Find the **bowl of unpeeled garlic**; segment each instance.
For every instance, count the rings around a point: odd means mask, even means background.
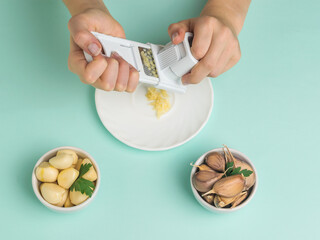
[[[42,204],[51,209],[60,212],[72,212],[81,209],[89,204],[93,200],[97,193],[100,185],[100,172],[97,163],[90,154],[79,148],[66,146],[67,147],[62,147],[56,148],[44,154],[36,163],[32,175],[32,185],[35,194]]]
[[[256,191],[258,183],[257,174],[255,167],[247,156],[240,152],[223,145],[223,148],[214,149],[204,154],[193,164],[190,164],[193,166],[190,177],[191,188],[195,197],[200,204],[208,210],[213,212],[224,213],[238,210],[245,206],[253,197]]]

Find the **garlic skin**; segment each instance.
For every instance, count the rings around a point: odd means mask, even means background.
[[[64,191],[66,192],[62,195],[61,201],[57,204],[55,204],[56,206],[61,207],[63,206],[66,201],[66,200],[68,196],[68,191]]]
[[[79,171],[73,168],[69,168],[62,170],[59,174],[57,180],[58,184],[62,187],[66,189],[69,189],[74,182],[78,177],[79,175]]]
[[[243,194],[238,195],[234,202],[232,204],[231,208],[233,208],[237,206],[243,202],[247,197],[248,196],[248,192],[247,191],[245,192],[241,193]]]
[[[206,202],[210,204],[212,204],[214,200],[214,195],[212,194],[208,195],[203,197]]]
[[[206,157],[206,164],[212,169],[219,172],[224,172],[225,170],[225,166],[226,162],[225,159],[220,153],[216,152],[211,152],[213,153],[209,153]]]
[[[65,206],[66,208],[68,207],[72,207],[75,205],[71,203],[70,197],[69,194],[64,204],[64,208]]]
[[[63,197],[64,198],[67,191],[65,189],[54,183],[44,183],[40,185],[40,191],[43,198],[49,203],[54,205],[59,204],[63,201]]]
[[[209,194],[215,193],[220,196],[230,198],[235,196],[242,192],[244,188],[245,184],[245,180],[243,176],[241,175],[232,175],[234,176],[229,176],[221,179],[214,184],[212,189],[201,196],[203,197]]]
[[[36,169],[36,177],[39,181],[44,182],[50,183],[51,182],[55,182],[57,179],[57,175],[58,177],[59,172],[56,168],[52,167],[48,162],[42,162]]]
[[[215,170],[209,171],[202,170],[204,171],[199,171],[194,174],[192,179],[193,183],[193,185],[196,189],[197,191],[202,192],[206,192],[210,190],[214,184],[216,182],[223,177],[223,173],[219,173],[214,171]]]
[[[94,181],[97,180],[97,174],[93,166],[92,162],[87,158],[86,158],[82,161],[81,165],[83,165],[87,163],[88,163],[92,164],[92,165],[87,173],[86,173],[81,177],[90,181]]]
[[[68,168],[72,166],[73,162],[74,159],[72,155],[68,154],[60,154],[50,159],[49,162],[52,166],[58,169],[64,169]]]
[[[72,192],[71,190],[69,194],[71,203],[75,205],[78,205],[82,203],[88,199],[88,196],[86,194],[82,194],[81,192],[73,190]]]
[[[73,158],[73,163],[71,164],[76,164],[78,160],[78,156],[75,151],[67,149],[63,149],[65,150],[59,150],[56,155],[59,156],[57,155],[66,154],[71,155]]]
[[[246,182],[245,186],[245,190],[247,190],[251,188],[255,183],[256,179],[255,173],[250,165],[248,164],[247,163],[235,158],[234,161],[235,168],[240,167],[242,168],[240,169],[244,169],[251,170],[253,172],[249,177],[245,177]]]

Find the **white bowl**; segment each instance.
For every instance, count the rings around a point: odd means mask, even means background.
[[[190,180],[191,187],[194,195],[197,200],[203,207],[212,212],[219,213],[224,213],[236,211],[242,208],[248,204],[251,200],[256,192],[256,191],[258,184],[258,179],[257,172],[254,166],[248,157],[242,153],[236,150],[232,149],[230,149],[231,152],[234,157],[247,163],[251,166],[256,176],[256,181],[254,185],[252,186],[251,191],[248,197],[241,204],[234,208],[217,208],[214,206],[206,202],[200,195],[193,185],[192,180],[193,175],[197,172],[197,167],[193,167],[191,171]],[[213,152],[217,152],[224,155],[222,148],[217,148],[219,149],[214,149],[207,152],[200,157],[194,164],[195,165],[199,165],[203,163],[206,155]]]
[[[83,150],[75,147],[65,146],[63,147],[59,147],[51,150],[43,155],[37,162],[33,170],[32,177],[32,184],[34,192],[37,197],[43,205],[52,210],[59,212],[72,212],[77,211],[83,208],[89,204],[95,197],[99,189],[100,185],[100,172],[98,166],[96,162],[91,155],[86,152]],[[49,203],[45,200],[43,198],[40,192],[39,187],[41,183],[36,177],[35,173],[36,169],[42,162],[47,161],[51,158],[55,156],[58,151],[64,149],[69,149],[75,151],[78,155],[79,157],[84,158],[86,158],[85,157],[90,159],[97,173],[97,176],[96,185],[93,193],[92,196],[82,203],[78,205],[71,207],[66,208],[62,207],[55,206]]]

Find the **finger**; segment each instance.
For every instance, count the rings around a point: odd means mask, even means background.
[[[239,61],[241,56],[240,52],[239,54],[231,58],[224,68],[222,72],[221,73],[221,74],[227,71],[237,64]]]
[[[100,43],[91,32],[88,31],[88,26],[83,22],[86,22],[80,19],[79,21],[79,18],[84,18],[81,14],[70,19],[68,26],[69,30],[74,41],[78,46],[92,56],[96,56],[100,54],[102,49],[102,47]]]
[[[197,59],[201,59],[205,56],[209,49],[212,41],[213,31],[213,25],[206,22],[206,21],[210,21],[205,19],[200,19],[199,22],[195,23],[194,30],[193,29],[194,35],[194,37],[192,43],[191,52],[193,56]]]
[[[108,66],[104,72],[101,76],[99,81],[94,85],[92,86],[96,87],[96,86],[106,91],[113,91],[115,87],[116,82],[118,77],[119,65],[118,61],[113,58],[106,58],[108,63]]]
[[[115,88],[116,91],[124,91],[127,87],[129,76],[129,64],[118,54],[119,53],[113,52],[111,56],[111,57],[116,59],[118,61],[119,65],[118,77],[117,78]]]
[[[171,24],[168,28],[168,33],[170,37],[173,44],[177,44],[181,43],[184,39],[185,34],[187,31],[191,31],[190,26],[190,20],[185,20],[180,22]]]
[[[97,81],[97,80],[103,73],[107,67],[108,64],[105,58],[100,55],[96,57],[94,57],[92,62],[88,63],[87,62],[83,54],[82,50],[78,47],[76,45],[71,38],[71,50],[69,55],[68,64],[70,71],[78,75],[79,75],[81,81],[86,84],[92,84]]]
[[[194,66],[190,73],[187,74],[182,77],[182,83],[186,85],[189,84],[196,84],[198,83],[206,77],[210,72],[211,71],[207,69],[209,68],[201,61]]]
[[[129,79],[126,91],[132,93],[130,92],[134,92],[139,82],[139,74],[137,70],[131,66],[130,65]]]

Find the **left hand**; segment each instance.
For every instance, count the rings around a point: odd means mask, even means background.
[[[200,16],[200,17],[184,20],[180,22],[172,24],[168,27],[168,32],[174,44],[178,44],[182,42],[186,32],[193,32],[194,36],[191,48],[192,55],[199,61],[190,72],[182,77],[182,82],[185,84],[194,84],[198,83],[206,77],[217,77],[235,65],[240,59],[241,53],[239,43],[236,32],[232,27],[227,25],[217,18],[210,16]]]

